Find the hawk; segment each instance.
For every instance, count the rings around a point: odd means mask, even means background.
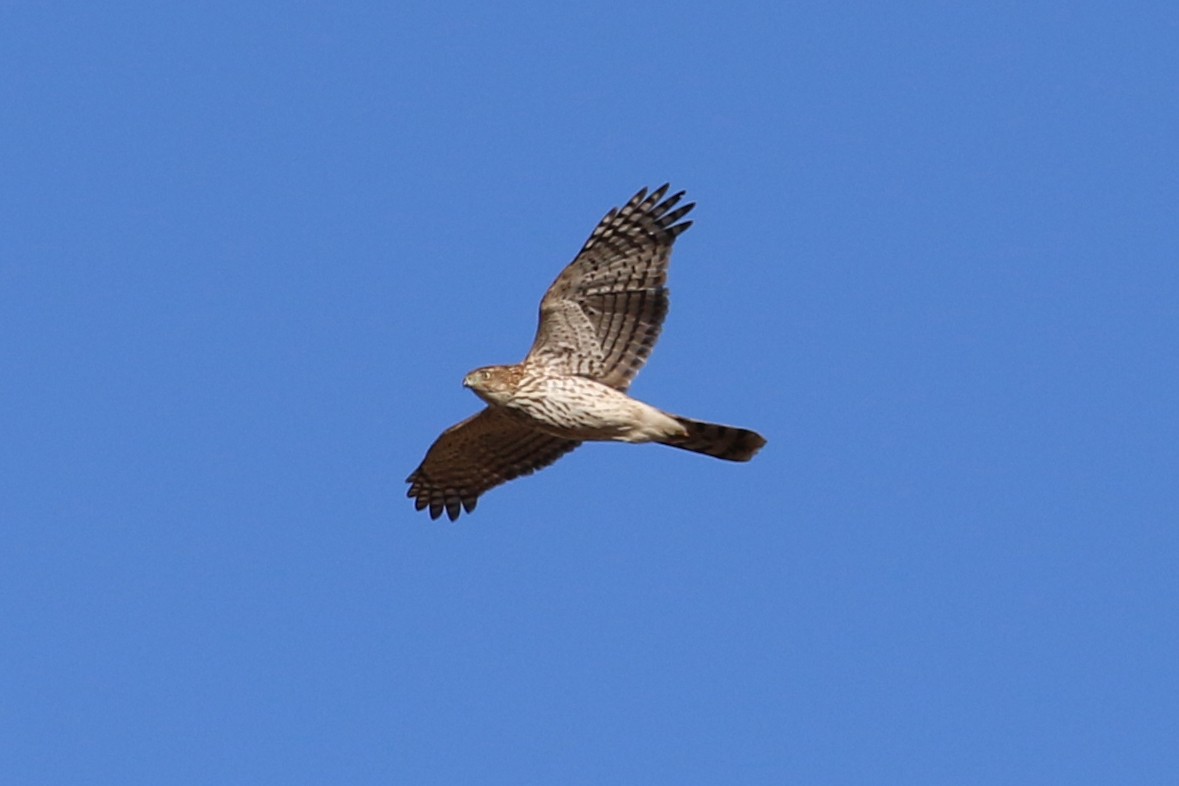
[[[469,373],[462,383],[489,405],[480,412],[444,431],[430,448],[420,466],[406,479],[417,510],[428,509],[432,520],[446,513],[451,521],[474,510],[480,495],[494,487],[547,466],[586,441],[655,442],[731,461],[749,461],[767,442],[754,431],[693,420],[664,412],[627,395],[627,389],[651,353],[668,310],[668,291],[665,286],[673,242],[693,223],[683,220],[695,203],[680,205],[684,191],[666,197],[668,184],[648,193],[644,187],[621,208],[606,214],[572,262],[560,274],[541,300],[538,331],[528,355],[519,365],[482,367]]]

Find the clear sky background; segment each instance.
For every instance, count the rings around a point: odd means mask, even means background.
[[[7,4],[0,16],[0,759],[7,783],[438,783],[1163,784],[1179,775],[1179,5],[1159,3],[411,3]],[[404,497],[404,480],[440,431],[481,406],[460,382],[471,367],[520,359],[532,341],[538,299],[608,208],[668,179],[699,204],[675,251],[667,329],[633,393],[670,411],[759,429],[770,443],[752,464],[735,465],[656,446],[589,445],[541,473],[493,491],[460,523],[432,522]]]

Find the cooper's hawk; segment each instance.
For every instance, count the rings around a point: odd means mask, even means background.
[[[484,410],[446,430],[431,447],[421,465],[407,479],[410,497],[435,520],[445,511],[451,520],[474,510],[480,494],[496,486],[549,465],[585,441],[656,442],[732,461],[749,461],[767,441],[755,432],[671,415],[626,395],[626,390],[647,359],[659,335],[668,308],[667,273],[673,241],[692,224],[681,220],[695,204],[680,205],[684,191],[666,198],[667,184],[649,194],[642,188],[623,208],[611,210],[601,221],[575,259],[561,273],[541,300],[538,332],[528,356],[519,365],[482,367],[468,374],[463,382],[488,404]]]

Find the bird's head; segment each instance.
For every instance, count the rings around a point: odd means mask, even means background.
[[[504,404],[510,397],[515,388],[515,376],[511,367],[497,366],[487,366],[472,371],[464,377],[463,385],[469,388],[481,398],[491,404]]]

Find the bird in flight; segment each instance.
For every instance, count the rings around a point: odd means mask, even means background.
[[[586,441],[655,442],[731,461],[749,461],[767,442],[751,430],[698,421],[667,413],[627,395],[627,389],[652,352],[668,309],[667,275],[673,243],[693,222],[683,220],[695,203],[680,204],[684,191],[667,196],[668,184],[649,193],[643,188],[620,209],[612,209],[600,222],[576,257],[560,274],[541,300],[538,331],[528,355],[518,365],[481,367],[469,373],[462,383],[488,404],[484,410],[444,431],[430,448],[420,466],[406,479],[417,510],[428,509],[433,520],[445,513],[454,522],[464,510],[471,514],[484,491],[547,466]]]

